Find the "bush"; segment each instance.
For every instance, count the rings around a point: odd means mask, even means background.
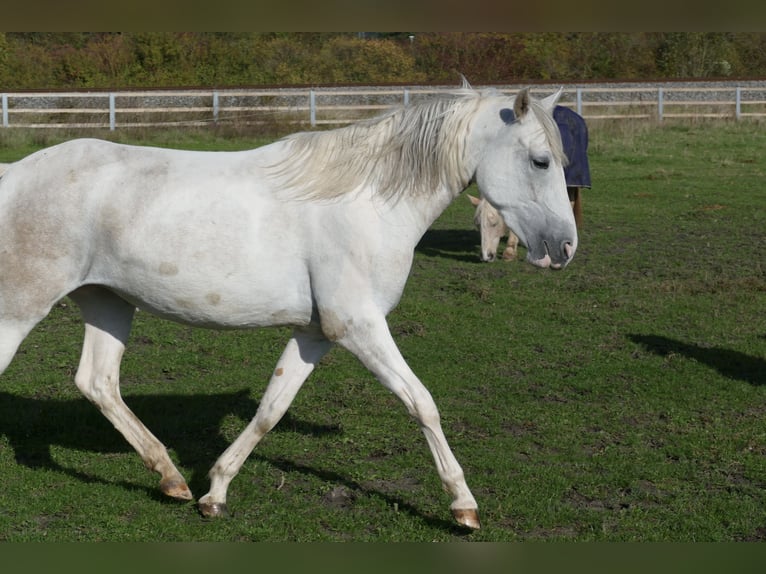
[[[456,84],[461,73],[474,84],[511,83],[541,80],[618,80],[670,78],[701,78],[730,75],[740,77],[762,77],[766,72],[766,35],[759,33],[631,33],[589,32],[567,33],[362,33],[277,33],[131,32],[123,33],[0,33],[0,90],[37,89],[226,86],[278,84],[341,83],[361,84],[430,82]]]

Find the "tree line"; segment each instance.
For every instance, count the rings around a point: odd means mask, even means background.
[[[514,83],[529,81],[586,81],[654,79],[753,78],[766,77],[766,33],[681,32],[631,33],[582,32],[508,33],[231,33],[190,32],[60,33],[0,33],[0,91],[32,89],[191,87],[215,87],[279,85],[458,83],[461,73],[473,84]]]

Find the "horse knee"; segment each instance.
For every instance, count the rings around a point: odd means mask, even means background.
[[[74,378],[75,384],[82,394],[91,402],[96,405],[102,410],[108,405],[113,404],[119,400],[118,379],[113,376],[100,374],[89,368],[84,369],[79,368]]]
[[[97,405],[101,405],[107,402],[114,402],[119,395],[119,367],[120,363],[119,356],[116,357],[102,349],[100,353],[86,341],[83,350],[79,366],[75,375],[74,380],[76,386],[84,396]]]
[[[440,426],[440,415],[435,403],[427,390],[423,389],[422,393],[407,393],[405,401],[404,401],[410,416],[417,420],[421,427],[428,428],[434,428]]]
[[[93,385],[93,378],[90,369],[84,369],[82,365],[77,371],[74,378],[75,385],[81,393],[87,397],[91,396]]]

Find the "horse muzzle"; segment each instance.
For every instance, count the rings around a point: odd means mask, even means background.
[[[555,251],[553,258],[551,255],[551,250],[547,241],[542,241],[545,249],[545,254],[542,258],[536,259],[528,255],[528,261],[532,264],[538,267],[559,270],[565,268],[573,257],[576,250],[576,243],[570,240],[565,240],[560,243],[559,249]]]

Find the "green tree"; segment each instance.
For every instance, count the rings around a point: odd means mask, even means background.
[[[383,39],[366,39],[350,37],[337,37],[329,40],[323,45],[318,55],[323,82],[352,83],[376,83],[417,82],[423,76],[415,72],[415,60],[411,53],[397,42]]]
[[[329,83],[411,83],[430,82],[457,85],[461,73],[473,84],[523,82],[542,80],[561,81],[732,76],[761,78],[766,72],[766,33],[614,33],[592,32],[560,33],[416,33],[398,32],[376,33],[275,33],[139,32],[113,33],[9,32],[0,34],[0,89],[33,89],[216,86]]]
[[[7,33],[6,37],[8,50],[7,67],[7,85],[3,86],[4,89],[25,89],[62,87],[57,82],[54,71],[54,59],[51,50],[39,43],[28,41],[13,34]]]
[[[657,59],[658,67],[667,77],[686,78],[704,78],[714,76],[728,75],[731,71],[731,61],[736,58],[729,34],[716,32],[683,32],[662,34],[657,50]]]
[[[9,69],[10,51],[5,32],[0,32],[0,89],[8,84],[9,78]]]
[[[762,77],[766,76],[766,34],[762,33],[735,33],[731,35],[732,58],[731,62],[732,70],[732,75],[741,76]]]
[[[653,48],[654,38],[648,33],[619,33],[585,32],[566,34],[566,42],[568,46],[567,79],[611,79],[620,78],[624,79],[656,77],[657,71]]]

